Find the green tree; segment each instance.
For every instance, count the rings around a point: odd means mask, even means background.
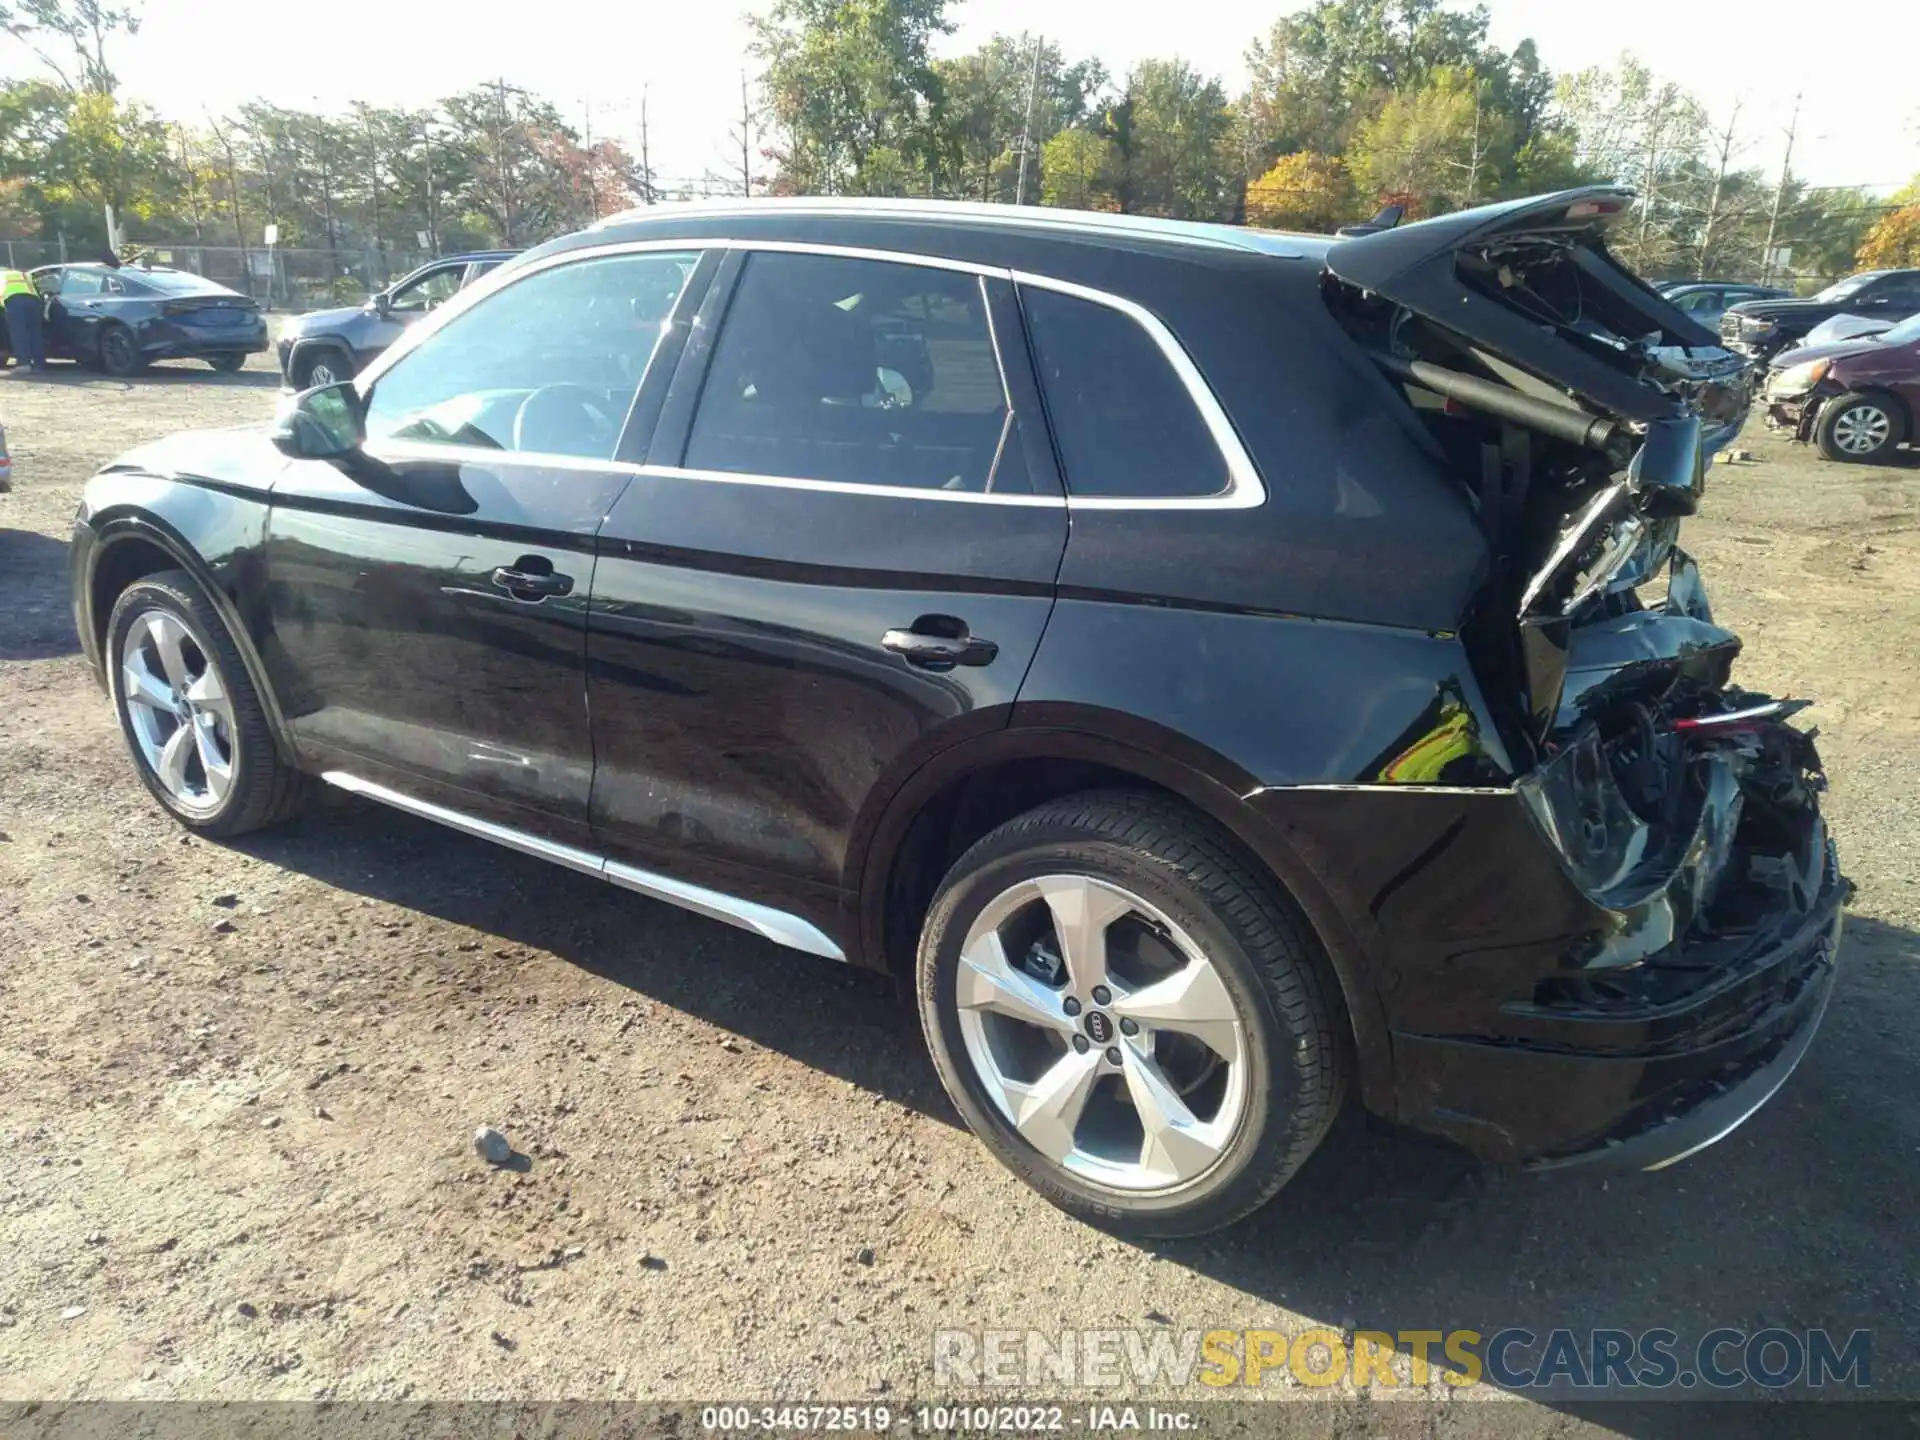
[[[75,92],[36,80],[0,86],[0,177],[20,182],[14,203],[35,208],[42,229],[58,229],[89,244],[106,239],[104,206],[111,205],[121,223],[148,221],[163,213],[177,190],[177,174],[169,151],[167,127],[149,107],[92,90]]]
[[[1122,103],[1110,112],[1109,126],[1121,172],[1115,188],[1124,209],[1185,219],[1227,220],[1234,214],[1241,197],[1240,165],[1231,145],[1235,134],[1232,114],[1219,81],[1202,76],[1184,60],[1144,60],[1128,75]]]
[[[951,32],[943,0],[775,0],[767,16],[751,19],[773,134],[772,154],[779,166],[778,188],[790,193],[843,193],[931,184],[957,165],[950,131],[942,124],[943,84],[929,53],[933,36]],[[871,160],[879,173],[869,179],[863,174]]]
[[[1410,195],[1420,213],[1437,213],[1478,203],[1498,192],[1513,163],[1513,121],[1489,105],[1486,85],[1472,69],[1463,67],[1435,70],[1416,88],[1394,94],[1375,117],[1361,124],[1347,157],[1362,194],[1371,198]]]
[[[504,83],[479,87],[448,99],[444,106],[454,141],[445,154],[467,156],[472,174],[465,193],[465,207],[477,228],[507,246],[527,245],[559,233],[579,221],[580,199],[568,161],[579,140],[550,102]],[[410,120],[398,127],[389,122],[382,135],[385,171],[393,174],[399,156],[419,153],[418,126]]]
[[[1487,44],[1489,17],[1483,5],[1465,11],[1448,8],[1443,0],[1317,0],[1308,9],[1278,19],[1267,36],[1254,42],[1246,55],[1252,82],[1241,106],[1247,111],[1258,165],[1264,166],[1278,155],[1302,150],[1340,154],[1361,124],[1375,115],[1388,96],[1415,90],[1437,69],[1470,66],[1487,71],[1503,71],[1513,64],[1522,72],[1508,82],[1515,101],[1544,105],[1538,62],[1530,42],[1525,42],[1512,61]]]
[[[1049,140],[1066,128],[1086,123],[1108,78],[1098,60],[1082,60],[1069,65],[1058,46],[1032,37],[997,35],[973,53],[933,63],[941,84],[943,121],[951,138],[951,152],[957,166],[956,189],[971,199],[1011,201],[1016,198],[1018,159],[1014,146],[1030,124],[1034,154],[1029,156],[1027,199],[1037,198],[1042,192],[1038,160]]]
[[[1041,155],[1041,201],[1044,205],[1085,210],[1110,210],[1119,208],[1113,189],[1113,174],[1116,158],[1114,143],[1110,138],[1081,127],[1062,130],[1046,142]]]

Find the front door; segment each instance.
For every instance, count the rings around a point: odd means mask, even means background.
[[[363,376],[368,432],[365,454],[343,463],[294,462],[275,489],[266,556],[271,635],[266,658],[296,742],[311,768],[342,771],[464,813],[563,840],[584,837],[593,764],[584,690],[584,632],[598,526],[631,477],[612,456],[669,308],[699,256],[674,252],[602,256],[540,267],[447,320],[388,365]]]
[[[57,278],[52,288],[48,287],[45,276],[37,277],[36,284],[48,298],[46,310],[45,343],[49,357],[84,359],[93,354],[99,327],[102,321],[103,277],[99,270],[73,267],[54,272]]]
[[[598,762],[592,808],[597,846],[621,863],[742,898],[798,907],[825,925],[849,877],[854,824],[872,795],[902,781],[940,745],[1004,725],[1047,620],[1068,525],[1006,276],[972,269],[773,248],[735,250],[714,283],[669,392],[647,461],[604,524],[589,625],[589,692]]]

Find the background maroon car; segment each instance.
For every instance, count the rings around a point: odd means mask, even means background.
[[[1813,440],[1826,458],[1850,462],[1884,461],[1915,434],[1915,418],[1920,415],[1920,314],[1880,334],[1793,353],[1794,364],[1774,369],[1766,384],[1769,424],[1794,430],[1797,440]]]

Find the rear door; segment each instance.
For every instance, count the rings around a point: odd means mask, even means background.
[[[266,655],[277,695],[309,763],[520,830],[573,841],[584,837],[593,760],[584,689],[584,637],[597,527],[632,476],[614,454],[666,316],[701,258],[696,248],[559,258],[457,313],[360,383],[369,414],[366,453],[344,463],[293,462],[276,487],[265,562],[271,638]]]
[[[604,524],[587,640],[596,765],[592,810],[596,842],[619,861],[724,891],[829,912],[848,877],[850,839],[860,812],[947,743],[1004,725],[1049,615],[1068,522],[1006,273],[916,257],[768,244],[735,249],[716,280],[676,375],[644,466]]]

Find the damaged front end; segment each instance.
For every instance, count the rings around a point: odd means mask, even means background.
[[[1615,1093],[1537,1116],[1513,1157],[1554,1165],[1599,1157],[1654,1168],[1717,1139],[1777,1089],[1811,1038],[1829,991],[1846,885],[1818,806],[1825,783],[1812,735],[1791,722],[1807,703],[1748,692],[1731,681],[1740,639],[1715,623],[1698,568],[1677,541],[1704,488],[1707,457],[1735,435],[1751,401],[1751,370],[1610,258],[1603,237],[1633,199],[1628,191],[1593,189],[1509,205],[1335,245],[1328,254],[1328,304],[1406,396],[1446,464],[1471,497],[1496,559],[1480,605],[1462,630],[1486,695],[1508,699],[1502,729],[1518,768],[1513,794],[1584,904],[1581,921],[1523,993],[1506,996],[1484,1034],[1423,1038],[1534,1053],[1559,1077],[1567,1059],[1605,1062],[1591,1083]]]

